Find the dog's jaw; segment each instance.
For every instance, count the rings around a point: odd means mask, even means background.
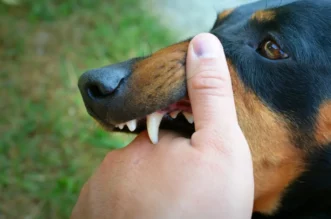
[[[133,132],[137,129],[138,125],[142,123],[141,120],[146,121],[146,126],[148,133],[150,139],[153,144],[157,144],[158,142],[158,137],[160,125],[164,117],[167,116],[168,118],[171,117],[171,119],[175,120],[180,113],[182,114],[189,124],[193,124],[194,123],[194,119],[191,108],[190,101],[186,98],[182,100],[170,105],[164,109],[155,112],[146,116],[145,118],[141,119],[135,119],[119,124],[115,125],[115,130],[122,130],[127,126],[128,130],[132,132]]]

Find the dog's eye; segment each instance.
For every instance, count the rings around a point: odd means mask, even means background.
[[[280,47],[275,41],[271,40],[267,40],[263,42],[262,42],[259,47],[257,51],[263,56],[269,59],[274,60],[285,59],[289,57],[289,55],[283,51]]]

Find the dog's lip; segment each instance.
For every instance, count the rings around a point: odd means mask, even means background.
[[[88,114],[94,118],[99,121],[102,121],[93,110],[93,109],[88,106],[86,106],[86,111],[87,109]],[[109,125],[111,125],[110,123]],[[113,124],[112,126],[114,126]]]
[[[150,139],[155,145],[158,141],[158,137],[159,129],[166,129],[181,133],[188,135],[193,133],[194,129],[193,121],[194,123],[190,101],[187,97],[181,100],[169,105],[161,110],[158,110],[153,113],[140,118],[133,119],[124,123],[115,124],[112,122],[105,120],[101,120],[97,115],[91,108],[87,108],[88,113],[93,117],[107,130],[114,132],[124,132],[137,134],[147,129]]]

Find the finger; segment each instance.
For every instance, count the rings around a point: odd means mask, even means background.
[[[211,34],[203,33],[193,38],[189,46],[187,61],[187,79],[188,91],[194,118],[196,132],[202,131],[203,135],[198,139],[212,139],[221,135],[226,138],[225,133],[232,127],[237,127],[238,125],[234,101],[230,75],[223,48],[218,38]]]
[[[197,35],[191,42],[189,48],[187,60],[187,75],[188,91],[192,107],[195,123],[196,131],[203,129],[209,129],[215,127],[224,129],[228,128],[228,124],[236,124],[237,120],[234,102],[230,75],[221,43],[214,35],[205,33]]]

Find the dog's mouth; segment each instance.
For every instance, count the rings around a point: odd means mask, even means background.
[[[150,139],[153,144],[157,144],[159,137],[159,129],[170,130],[176,132],[188,137],[194,132],[194,120],[193,116],[190,102],[188,98],[185,98],[163,109],[154,112],[141,118],[137,118],[123,123],[112,125],[106,123],[98,119],[101,124],[107,127],[112,129],[111,132],[118,132],[133,133],[137,134],[145,130],[147,130]]]

